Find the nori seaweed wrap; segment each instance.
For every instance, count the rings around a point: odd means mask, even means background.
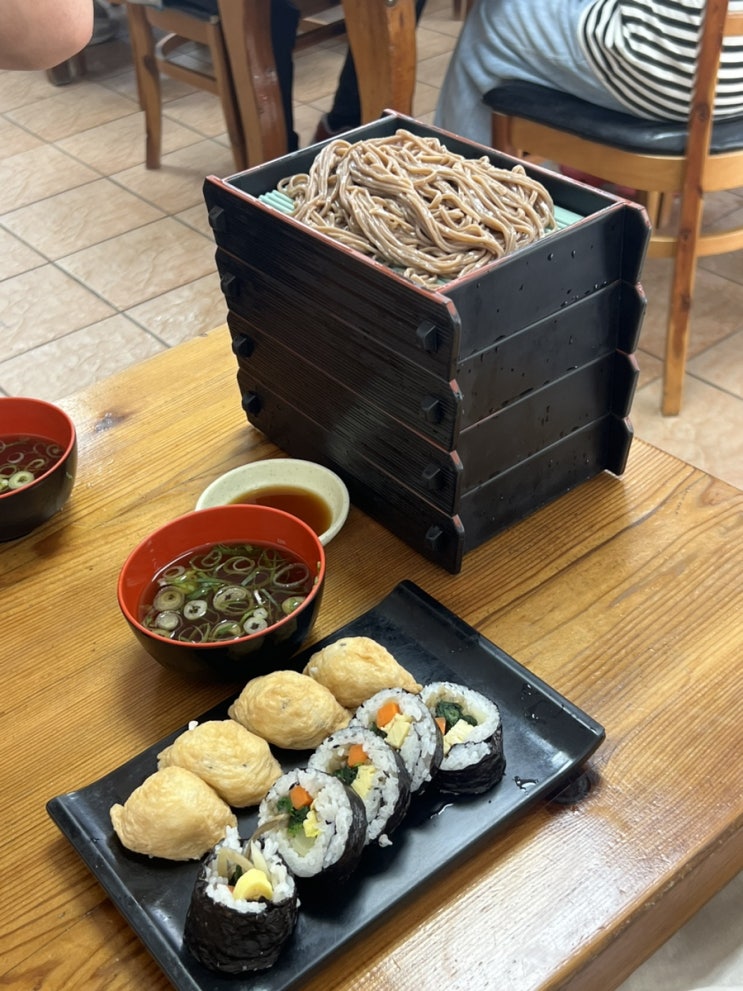
[[[353,726],[334,732],[319,746],[310,758],[308,766],[318,768],[334,775],[354,790],[364,802],[367,820],[366,844],[376,841],[381,847],[391,844],[389,837],[404,819],[410,804],[410,776],[398,752],[370,729],[359,726]]]
[[[366,840],[366,815],[363,801],[354,791],[333,775],[314,768],[305,768],[287,772],[278,779],[259,806],[257,825],[276,840],[279,852],[295,876],[303,894],[311,894],[315,881],[320,880],[323,892],[327,892],[327,884],[345,882],[358,865]]]
[[[234,829],[229,829],[225,839],[204,858],[193,891],[184,926],[184,943],[195,958],[212,971],[234,975],[267,969],[275,963],[284,944],[294,930],[298,911],[298,900],[294,879],[280,855],[275,840],[265,836],[243,843]]]
[[[443,681],[425,685],[421,692],[421,697],[435,717],[443,735],[444,756],[436,778],[436,784],[441,791],[451,794],[480,794],[495,786],[501,779],[505,770],[505,761],[501,718],[497,705],[484,695],[465,686]]]

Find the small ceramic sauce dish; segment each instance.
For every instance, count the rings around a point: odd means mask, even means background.
[[[342,479],[328,468],[307,460],[283,458],[256,461],[237,467],[217,478],[203,491],[196,504],[196,510],[218,505],[244,503],[264,505],[282,510],[300,518],[318,534],[323,545],[327,545],[339,531],[347,518],[350,503],[348,491]]]

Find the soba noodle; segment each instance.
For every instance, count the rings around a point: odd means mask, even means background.
[[[295,202],[293,217],[340,242],[399,270],[415,283],[430,287],[457,278],[541,237],[554,226],[554,207],[548,192],[519,165],[510,170],[496,167],[487,158],[469,159],[450,151],[434,137],[420,137],[400,128],[393,136],[350,142],[340,139],[328,143],[316,157],[308,173],[283,178],[277,188]]]

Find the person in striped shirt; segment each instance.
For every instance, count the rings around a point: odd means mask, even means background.
[[[522,80],[557,89],[606,108],[656,120],[683,120],[688,117],[695,58],[704,10],[704,0],[478,0],[464,23],[443,83],[435,117],[436,125],[487,146],[491,141],[491,113],[482,96],[505,80]],[[743,115],[743,37],[723,50],[715,117]],[[743,0],[732,0],[731,9],[741,8]]]

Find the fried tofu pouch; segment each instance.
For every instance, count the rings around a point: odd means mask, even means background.
[[[191,771],[181,767],[171,766],[156,771],[134,790],[124,804],[116,804],[111,807],[110,814],[113,827],[122,844],[133,852],[176,861],[199,859],[224,837],[228,826],[237,827],[237,819],[230,808],[209,785]]]
[[[250,680],[228,711],[229,716],[270,743],[282,748],[296,750],[313,749],[331,733],[348,725],[351,715],[327,688],[308,676],[292,670],[280,670]]]
[[[305,667],[303,673],[328,688],[341,705],[349,709],[356,708],[379,691],[392,688],[400,688],[413,693],[418,693],[422,687],[383,645],[368,637],[358,636],[341,638],[312,655]]]
[[[281,766],[272,753],[266,740],[252,733],[241,724],[231,719],[208,721],[194,725],[177,737],[173,743],[158,755],[158,768],[173,766],[183,767],[195,773],[215,790],[222,799],[235,808],[244,808],[259,803],[282,772]]]

